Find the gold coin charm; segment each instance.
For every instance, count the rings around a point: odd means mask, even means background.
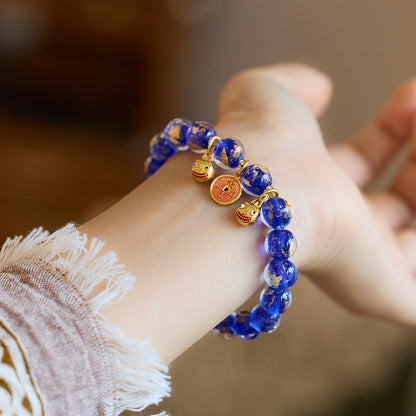
[[[221,205],[230,205],[236,202],[240,197],[242,193],[242,188],[241,184],[239,180],[236,176],[232,175],[221,175],[216,178],[211,184],[210,189],[210,193],[213,200],[217,203]]]

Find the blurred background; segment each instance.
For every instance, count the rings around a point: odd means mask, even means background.
[[[334,101],[321,123],[327,142],[341,140],[352,134],[371,118],[393,89],[416,73],[416,56],[414,52],[416,2],[409,1],[269,0],[0,0],[0,185],[1,239],[26,232],[39,224],[52,231],[68,221],[82,222],[104,209],[144,180],[142,165],[147,154],[149,138],[175,116],[198,120],[215,121],[216,101],[222,86],[233,73],[247,67],[281,61],[300,61],[313,65],[328,73],[335,82]],[[416,362],[414,331],[349,315],[321,293],[307,279],[301,278],[294,289],[294,303],[282,326],[276,334],[249,343],[224,341],[209,334],[172,365],[173,395],[162,405],[173,415],[193,416],[232,415],[288,416],[416,415]]]

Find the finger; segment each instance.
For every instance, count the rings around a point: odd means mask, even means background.
[[[407,203],[398,195],[392,192],[379,192],[368,195],[367,200],[374,214],[378,216],[386,223],[388,227],[394,230],[398,230],[411,225],[414,219],[413,211]]]
[[[416,78],[402,85],[391,97],[378,115],[371,123],[348,142],[330,147],[330,154],[359,187],[363,188],[376,178],[407,141],[412,138],[416,142],[415,128],[416,112]]]
[[[279,101],[282,90],[288,90],[303,102],[315,116],[321,115],[329,103],[332,93],[332,85],[329,77],[317,70],[307,66],[298,64],[277,64],[268,66],[255,68],[243,71],[236,75],[228,82],[223,90],[218,107],[218,115],[219,121],[236,113],[259,111],[275,111],[280,108]]]
[[[397,235],[398,242],[402,250],[404,256],[407,262],[409,267],[413,273],[416,273],[416,229],[405,229],[407,230],[400,231]]]

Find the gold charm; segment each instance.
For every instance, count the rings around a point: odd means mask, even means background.
[[[238,223],[244,226],[252,225],[257,221],[260,211],[261,205],[260,207],[258,203],[258,199],[241,204],[237,209],[234,214],[234,216]]]
[[[192,175],[194,180],[198,182],[203,183],[207,182],[213,178],[215,171],[214,165],[212,162],[212,151],[213,147],[221,140],[218,136],[214,136],[209,141],[207,150],[202,157],[202,158],[195,161],[192,168]]]
[[[200,159],[195,161],[193,165],[192,170],[193,179],[198,182],[204,183],[210,180],[214,176],[215,170],[212,162]]]
[[[221,175],[216,178],[212,183],[210,187],[210,193],[213,200],[217,203],[221,205],[230,205],[236,202],[240,197],[242,193],[242,187],[240,182],[238,178],[234,175]]]
[[[237,172],[232,175],[231,174],[227,174],[219,176],[212,182],[210,189],[210,193],[213,200],[217,203],[221,205],[230,205],[236,202],[240,197],[242,193],[242,186],[240,180],[241,174],[243,170],[250,162],[246,160],[242,160],[239,164],[240,168]]]
[[[265,190],[259,197],[255,199],[250,202],[243,203],[235,210],[234,216],[237,222],[242,225],[245,226],[251,225],[256,223],[260,213],[261,208],[264,202],[269,198],[273,196],[279,196],[278,191],[269,186]]]

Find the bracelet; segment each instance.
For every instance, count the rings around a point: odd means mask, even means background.
[[[234,217],[239,224],[246,226],[256,223],[259,217],[264,225],[272,229],[265,238],[264,249],[271,259],[264,269],[264,279],[267,285],[260,294],[260,302],[250,311],[241,311],[232,313],[214,328],[214,332],[228,338],[235,336],[247,340],[255,339],[260,332],[269,333],[277,329],[281,321],[281,316],[292,304],[292,295],[289,289],[297,280],[297,269],[288,259],[296,251],[296,239],[290,231],[285,229],[292,218],[292,210],[287,201],[279,197],[279,192],[272,187],[272,177],[268,169],[245,159],[245,150],[240,141],[234,138],[221,139],[216,133],[214,126],[207,122],[201,121],[193,122],[182,118],[176,118],[169,122],[163,131],[152,138],[150,142],[150,154],[145,163],[145,172],[148,177],[152,175],[172,156],[177,152],[189,149],[197,153],[203,153],[202,157],[194,162],[191,172],[194,180],[202,183],[210,181],[215,176],[215,165],[225,169],[239,169],[232,174],[225,174],[217,176],[210,185],[210,196],[219,205],[232,205],[239,199],[243,192],[255,197],[252,201],[243,203],[234,211]]]

